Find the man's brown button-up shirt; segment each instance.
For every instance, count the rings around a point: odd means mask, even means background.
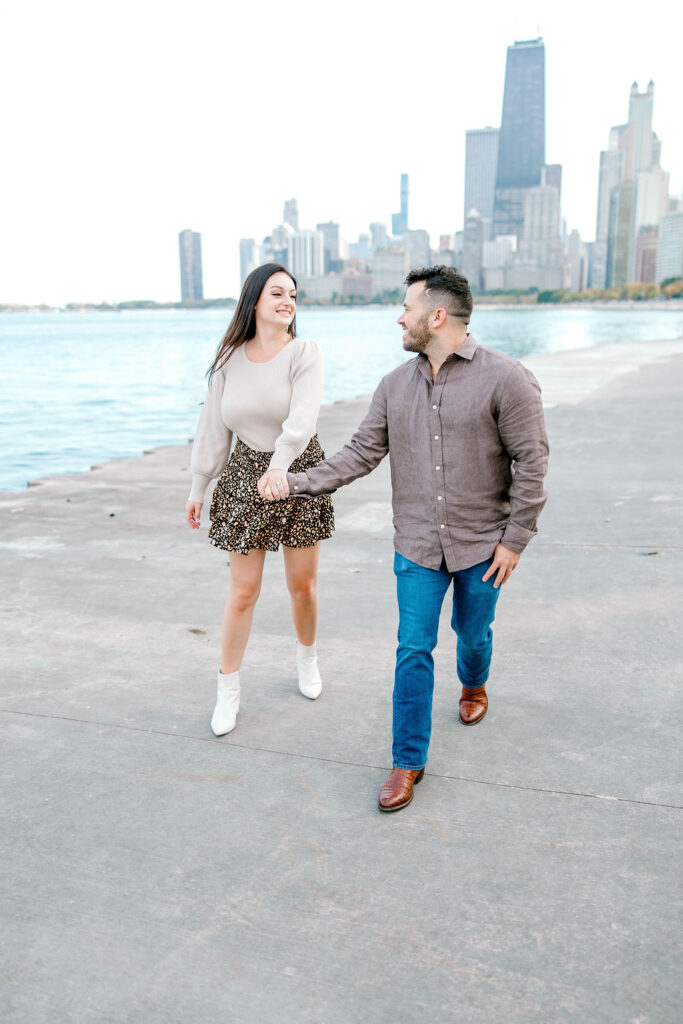
[[[536,532],[537,519],[547,499],[542,482],[547,469],[548,450],[540,388],[534,376],[518,361],[502,353],[479,345],[469,333],[461,346],[441,366],[434,381],[428,359],[422,353],[385,376],[374,393],[368,413],[349,442],[339,452],[304,473],[288,474],[291,494],[305,496],[331,492],[372,471],[388,452],[390,456],[395,549],[405,558],[436,571],[445,560],[449,572],[465,569],[489,558],[499,542],[520,553]]]

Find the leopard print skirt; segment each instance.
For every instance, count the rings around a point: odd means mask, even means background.
[[[329,538],[334,530],[334,513],[330,495],[307,498],[291,497],[277,501],[267,501],[258,494],[257,481],[267,470],[273,452],[253,451],[239,439],[214,489],[210,510],[211,525],[208,539],[215,546],[225,550],[245,554],[251,549],[278,550],[280,544],[294,548],[312,547],[320,540]],[[325,457],[316,434],[303,453],[291,465],[290,472],[301,472],[316,465]]]

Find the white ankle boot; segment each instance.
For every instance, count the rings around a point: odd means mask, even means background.
[[[318,668],[315,642],[310,646],[305,646],[297,641],[297,666],[300,692],[309,699],[313,700],[318,698],[322,690],[322,682]]]
[[[240,676],[238,671],[224,675],[218,670],[217,683],[217,699],[211,722],[211,728],[216,736],[221,736],[230,732],[235,728],[237,715],[239,711],[240,691]]]

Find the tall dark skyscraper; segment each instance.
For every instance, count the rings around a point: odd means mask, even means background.
[[[392,215],[392,234],[396,237],[400,237],[404,235],[408,229],[409,184],[409,178],[408,174],[401,174],[401,195],[400,212],[396,213]]]
[[[542,169],[545,163],[545,50],[543,40],[539,39],[517,42],[508,48],[503,106],[500,131],[494,209],[494,235],[520,235],[524,216],[524,200],[527,189],[541,184]]]
[[[203,300],[203,288],[201,250],[201,235],[186,228],[179,235],[180,270],[181,282],[181,302]]]

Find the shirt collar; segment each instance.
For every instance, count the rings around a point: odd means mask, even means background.
[[[474,336],[468,333],[462,344],[452,353],[448,356],[442,365],[447,365],[455,361],[456,357],[464,359],[468,361],[472,360],[478,346]],[[419,353],[417,357],[418,364],[423,374],[431,380],[431,371],[429,364],[428,357],[423,353]]]
[[[477,348],[477,343],[474,337],[469,333],[468,333],[463,343],[452,355],[471,361]]]

